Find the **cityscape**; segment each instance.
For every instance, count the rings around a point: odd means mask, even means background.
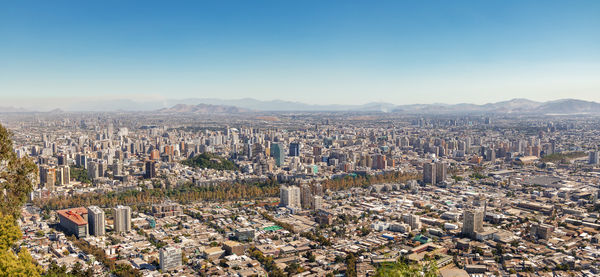
[[[109,277],[235,276],[240,277],[385,277],[600,276],[600,54],[600,2],[596,1],[387,1],[83,1],[5,1],[0,6],[0,63],[0,276]]]

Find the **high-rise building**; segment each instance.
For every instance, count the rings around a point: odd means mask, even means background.
[[[313,198],[312,202],[312,206],[313,210],[319,210],[323,208],[323,199],[322,197],[318,195],[314,195]]]
[[[122,164],[119,160],[115,160],[113,163],[112,168],[112,172],[113,176],[119,176],[123,175],[123,168]]]
[[[435,179],[435,183],[437,184],[442,182],[446,180],[447,176],[447,170],[448,166],[447,164],[442,162],[439,162],[435,164],[436,173],[434,174],[436,175]]]
[[[403,218],[404,222],[409,225],[412,230],[417,230],[421,229],[421,223],[420,218],[418,215],[410,214],[406,214],[408,215],[404,215]]]
[[[57,183],[60,185],[66,185],[70,183],[70,167],[65,165],[61,166],[59,166],[56,172],[57,174]]]
[[[88,209],[88,218],[89,230],[89,234],[95,236],[103,236],[105,233],[105,215],[104,211],[100,208],[96,206],[89,206]]]
[[[309,184],[302,184],[301,187],[301,207],[304,209],[310,209],[310,208],[312,204],[312,193],[311,188]]]
[[[274,143],[272,144],[271,145],[270,152],[271,156],[275,159],[275,164],[280,168],[285,160],[285,153],[281,144],[279,143]]]
[[[588,159],[588,163],[592,165],[596,165],[599,164],[600,152],[598,151],[590,151],[589,154]]]
[[[282,186],[280,189],[280,205],[284,207],[288,207],[299,208],[301,207],[301,203],[300,201],[301,197],[300,188],[296,186]]]
[[[290,143],[289,150],[289,156],[293,157],[296,156],[300,156],[300,143],[298,142],[292,142],[294,143]]]
[[[382,170],[386,169],[387,164],[386,160],[386,156],[381,154],[377,154],[373,156],[373,163],[372,168],[375,169],[382,169]]]
[[[97,162],[93,161],[88,161],[88,165],[87,170],[89,179],[93,180],[100,177],[99,171],[99,167]]]
[[[87,170],[88,163],[87,165],[88,159],[87,161],[87,156],[83,154],[77,154],[76,156],[75,163],[77,167],[86,168]]]
[[[182,252],[180,248],[170,247],[162,247],[159,254],[160,260],[160,268],[163,272],[171,270],[176,268],[182,265]]]
[[[313,193],[314,195],[323,196],[323,186],[319,183],[317,183],[313,185]]]
[[[67,156],[65,154],[61,154],[57,156],[57,163],[59,166],[66,165],[67,165]]]
[[[484,215],[482,209],[477,209],[475,210],[465,210],[463,214],[463,219],[462,234],[475,239],[476,233],[483,231],[483,223]]]
[[[437,171],[435,163],[425,163],[423,166],[423,183],[426,184],[436,184],[436,175]]]
[[[156,176],[156,162],[152,160],[149,160],[145,162],[145,177],[148,179],[155,178]]]
[[[55,184],[56,184],[56,168],[50,167],[46,165],[42,165],[39,170],[40,178],[40,186],[41,186],[48,189],[53,189]]]
[[[115,208],[113,213],[114,215],[114,228],[115,232],[119,233],[124,232],[129,232],[131,229],[131,211],[130,207],[120,205]]]

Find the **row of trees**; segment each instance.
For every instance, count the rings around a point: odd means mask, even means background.
[[[35,204],[47,210],[54,210],[82,206],[97,205],[103,207],[111,207],[117,205],[143,206],[161,202],[167,198],[183,204],[192,203],[200,201],[234,201],[262,199],[268,197],[276,197],[279,192],[279,184],[273,180],[263,183],[224,183],[198,186],[190,183],[175,187],[167,188],[144,189],[140,191],[134,190],[123,192],[102,194],[98,193],[81,194],[76,197],[62,196],[46,199],[36,199]],[[402,182],[417,178],[416,174],[397,172],[388,172],[383,174],[340,178],[336,179],[326,180],[322,183],[323,187],[334,191],[347,189],[353,187],[366,187],[374,184],[394,182]]]
[[[267,197],[273,197],[278,195],[278,185],[265,185],[238,183],[221,183],[223,184],[198,186],[191,184],[187,184],[172,188],[166,188],[144,189],[140,191],[134,190],[123,192],[102,194],[100,193],[90,193],[77,195],[77,197],[63,196],[45,199],[36,199],[34,203],[40,207],[52,210],[82,206],[97,205],[103,207],[109,207],[120,205],[140,206],[162,202],[166,198],[176,201],[183,204],[192,203],[200,201],[226,201],[260,199]]]

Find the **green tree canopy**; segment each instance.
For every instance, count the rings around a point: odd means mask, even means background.
[[[0,202],[0,213],[7,215],[12,215],[15,220],[19,216],[21,207],[26,201],[28,195],[33,189],[33,183],[37,176],[37,167],[28,157],[18,158],[13,149],[13,145],[10,139],[11,133],[0,124]]]
[[[27,196],[33,189],[33,182],[37,175],[37,166],[28,158],[18,158],[13,150],[13,145],[10,139],[10,132],[0,124],[0,234],[0,276],[40,276],[40,269],[35,263],[26,248],[17,248],[17,241],[22,237],[22,233],[16,223],[15,219],[19,216],[22,205],[26,202]]]

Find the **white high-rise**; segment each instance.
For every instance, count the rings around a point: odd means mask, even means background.
[[[289,207],[300,208],[301,206],[301,197],[300,188],[296,186],[282,186],[280,189],[280,205],[284,207]]]
[[[160,250],[159,256],[160,260],[160,268],[164,273],[164,271],[168,271],[172,269],[174,269],[182,265],[182,253],[181,249],[173,247],[165,247],[161,249]]]
[[[131,229],[131,211],[130,207],[126,206],[124,206],[118,205],[114,210],[114,228],[115,232],[119,233],[124,232],[129,232]]]
[[[88,208],[88,216],[89,234],[95,236],[103,236],[105,233],[105,215],[104,211],[100,208],[96,206],[91,206],[89,207]]]

